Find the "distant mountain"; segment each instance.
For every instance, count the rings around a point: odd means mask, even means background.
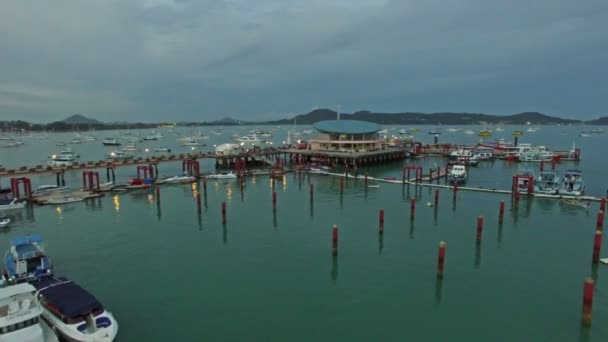
[[[452,125],[487,124],[527,124],[527,123],[539,125],[548,124],[577,124],[582,122],[579,120],[563,119],[536,112],[528,112],[505,116],[474,113],[453,113],[449,112],[433,113],[420,113],[416,112],[396,113],[376,113],[368,111],[360,111],[352,114],[341,113],[340,118],[346,120],[359,120],[372,122],[387,125],[414,125],[418,124],[431,125],[447,124]],[[268,122],[270,124],[284,125],[289,124],[304,124],[308,125],[325,120],[333,120],[337,118],[337,112],[327,109],[318,109],[309,113],[296,116],[294,118]]]
[[[61,121],[62,123],[69,124],[81,125],[92,124],[101,124],[101,122],[97,120],[88,118],[82,115],[78,114],[69,117]]]
[[[586,123],[584,124],[595,125],[608,125],[608,117],[600,117],[600,118],[584,122]]]

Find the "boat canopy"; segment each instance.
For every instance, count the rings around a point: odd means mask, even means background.
[[[53,278],[47,281],[43,281],[35,284],[40,294],[48,304],[58,311],[63,316],[69,318],[73,318],[86,315],[91,312],[103,308],[101,304],[93,295],[75,283],[64,278],[55,279]]]
[[[39,235],[32,235],[28,236],[16,237],[10,240],[11,245],[15,246],[19,246],[28,245],[34,243],[42,243],[43,241],[42,237]]]

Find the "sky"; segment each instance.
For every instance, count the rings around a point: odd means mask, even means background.
[[[59,120],[75,113],[105,121],[202,121],[228,117],[246,120],[263,120],[289,117],[318,108],[340,109],[345,112],[368,110],[380,112],[439,111],[503,114],[534,111],[570,118],[589,119],[608,114],[608,1],[602,0],[247,0],[56,0],[49,2],[36,0],[2,1],[0,16],[0,120],[19,119],[40,122]]]

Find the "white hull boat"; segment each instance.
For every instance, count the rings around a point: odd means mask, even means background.
[[[451,185],[455,182],[459,183],[463,183],[467,181],[468,176],[465,165],[454,165],[448,174],[448,180]]]
[[[59,198],[52,198],[50,199],[45,203],[55,205],[65,204],[83,201],[85,199],[81,197],[61,197]]]
[[[0,228],[4,228],[6,227],[11,223],[11,219],[7,217],[3,217],[5,218],[0,218]]]
[[[176,177],[171,177],[164,180],[164,183],[169,184],[189,183],[195,182],[196,178],[192,176],[174,176]]]
[[[25,202],[21,202],[17,199],[13,199],[9,201],[0,201],[0,211],[21,209],[25,208]]]
[[[222,173],[218,173],[207,176],[208,179],[235,179],[238,177],[232,172],[224,172]]]

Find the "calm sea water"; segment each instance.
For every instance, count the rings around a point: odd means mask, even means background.
[[[0,235],[0,246],[8,247],[8,238],[31,233],[43,234],[58,274],[71,277],[95,294],[120,321],[120,341],[235,341],[250,340],[273,341],[400,340],[443,341],[499,340],[510,341],[607,341],[608,327],[603,323],[608,317],[607,266],[590,267],[597,203],[588,211],[563,206],[556,201],[524,198],[516,209],[505,195],[459,192],[454,202],[451,192],[442,190],[439,208],[426,207],[425,203],[433,200],[433,190],[380,183],[378,188],[365,188],[362,181],[347,180],[343,196],[339,196],[339,180],[331,177],[289,174],[277,184],[278,208],[273,212],[271,200],[271,183],[267,177],[249,178],[243,192],[236,182],[209,182],[206,200],[199,216],[195,198],[201,184],[162,186],[160,209],[149,191],[132,192],[59,207],[36,207],[10,214],[16,222]],[[589,194],[602,196],[606,190],[604,149],[608,135],[598,135],[575,142],[583,151],[581,163],[562,163],[558,169],[577,167],[583,170]],[[52,142],[69,140],[73,134],[51,135],[48,140],[29,139],[21,148],[0,150],[0,163],[6,166],[42,164],[48,155],[59,150]],[[469,186],[509,188],[512,175],[522,166],[498,161],[472,169]],[[581,127],[544,127],[519,139],[523,142],[542,143],[554,149],[569,150]],[[597,278],[592,328],[580,328],[583,278],[592,275]],[[100,142],[71,146],[87,160],[100,160],[107,151]],[[436,282],[435,271],[438,241],[447,242],[446,273],[443,282]],[[400,176],[401,162],[368,168],[370,175],[381,177]],[[331,258],[331,225],[340,225],[339,257]],[[440,141],[474,142],[479,138],[458,133],[440,135]],[[485,215],[483,241],[478,249],[475,243],[476,216]],[[174,175],[181,169],[180,162],[160,165],[161,174]],[[497,222],[499,200],[507,200],[507,213],[502,227]],[[210,136],[209,145],[227,142],[233,128],[226,128],[222,136]],[[409,197],[417,197],[418,204],[415,221],[409,219]],[[384,208],[386,215],[383,237],[378,235],[378,210]],[[445,162],[439,158],[415,160],[426,169]],[[66,174],[67,185],[79,186],[81,179],[79,172]],[[227,201],[228,223],[221,225],[220,202]],[[53,175],[34,177],[35,184],[54,183]],[[116,175],[124,181],[136,171],[120,168]],[[173,135],[155,144],[172,145],[179,152]],[[274,133],[276,143],[287,139],[283,129]],[[311,206],[307,184],[314,183],[315,197]],[[214,165],[207,160],[201,167],[210,171]],[[432,137],[421,133],[421,140],[432,141]]]

